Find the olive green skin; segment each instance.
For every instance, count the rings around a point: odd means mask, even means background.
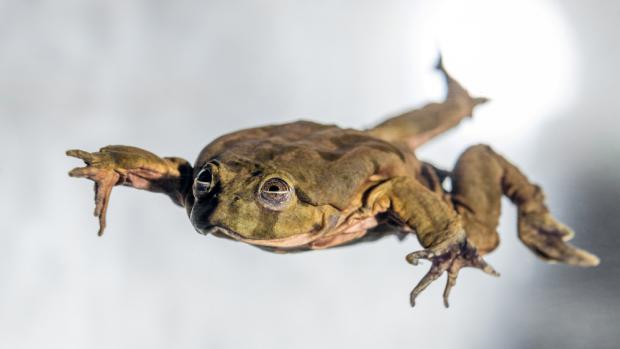
[[[78,150],[67,150],[67,155],[82,159],[88,165],[70,170],[70,176],[88,178],[95,182],[95,214],[99,219],[99,236],[106,228],[106,213],[113,186],[122,185],[167,194],[176,204],[185,207],[194,228],[199,232],[242,242],[275,252],[286,252],[320,249],[363,241],[384,235],[373,229],[385,223],[394,226],[389,232],[407,234],[413,232],[424,249],[408,254],[406,260],[415,266],[421,258],[431,260],[431,268],[410,294],[411,306],[425,288],[445,272],[448,276],[443,298],[447,307],[449,292],[455,284],[459,270],[465,267],[477,268],[491,275],[499,275],[482,257],[496,249],[499,243],[497,230],[503,197],[508,197],[517,208],[519,239],[543,260],[587,267],[599,265],[599,258],[566,242],[575,234],[550,214],[542,189],[531,181],[513,164],[486,145],[471,146],[462,154],[450,173],[418,160],[414,154],[416,148],[458,124],[472,113],[475,106],[488,101],[484,98],[474,98],[455,80],[448,75],[440,61],[437,66],[446,80],[448,91],[445,101],[426,105],[389,119],[368,130],[347,129],[305,121],[243,130],[225,135],[213,141],[202,150],[193,166],[183,159],[175,157],[161,157],[142,149],[124,145],[107,146],[94,153]],[[453,187],[449,191],[442,188],[444,178],[450,178]]]
[[[194,166],[195,177],[206,164],[217,164],[217,184],[212,194],[196,200],[192,193],[187,193],[185,206],[196,229],[204,233],[215,227],[222,228],[256,244],[275,247],[283,245],[298,248],[346,223],[347,217],[357,213],[365,207],[363,197],[372,188],[390,178],[404,176],[414,177],[419,174],[420,164],[410,150],[374,137],[366,132],[303,121],[294,123],[250,129],[226,135],[217,139],[202,150]],[[280,210],[271,209],[261,204],[257,197],[261,184],[271,178],[282,178],[294,188],[294,196],[290,203]],[[287,245],[285,240],[297,236],[305,236]],[[367,212],[356,218],[367,218],[378,212]]]

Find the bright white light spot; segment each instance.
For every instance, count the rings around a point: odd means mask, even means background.
[[[577,86],[576,75],[577,57],[571,41],[571,34],[563,20],[561,12],[550,1],[526,0],[511,2],[484,0],[446,0],[420,6],[416,14],[416,28],[425,28],[425,32],[419,32],[418,53],[440,49],[444,55],[448,70],[474,94],[484,95],[493,101],[476,115],[484,119],[484,129],[477,128],[476,133],[489,139],[489,131],[496,137],[512,137],[521,138],[550,118],[557,117],[569,106]],[[419,90],[428,90],[428,79],[421,79]]]

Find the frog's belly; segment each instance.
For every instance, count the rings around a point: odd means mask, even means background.
[[[329,233],[313,241],[309,245],[309,249],[323,249],[333,247],[347,243],[365,236],[368,230],[374,228],[379,224],[375,217],[370,217],[365,219],[351,223],[341,227],[333,233]]]

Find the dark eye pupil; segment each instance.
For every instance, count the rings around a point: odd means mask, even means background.
[[[212,171],[210,167],[206,167],[199,172],[194,182],[193,187],[193,193],[196,198],[200,198],[209,193],[213,190],[215,183],[216,178],[214,176]]]
[[[213,178],[212,175],[211,171],[207,169],[206,169],[202,171],[197,178],[198,181],[207,183],[211,183]]]
[[[277,178],[273,178],[266,181],[262,186],[260,190],[259,197],[262,203],[269,208],[276,209],[276,210],[281,208],[291,199],[293,191],[292,187],[290,187],[288,183],[281,179]]]
[[[274,178],[267,181],[263,186],[261,191],[264,193],[268,194],[277,195],[282,194],[289,191],[289,188],[287,184],[283,180]]]

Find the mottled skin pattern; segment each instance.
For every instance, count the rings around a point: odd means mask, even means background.
[[[573,236],[573,232],[553,218],[546,206],[541,188],[531,182],[511,163],[486,145],[471,146],[461,156],[452,172],[443,171],[417,159],[413,151],[432,138],[455,126],[472,112],[476,105],[486,102],[485,98],[472,98],[443,68],[440,60],[438,67],[446,79],[449,91],[444,102],[431,104],[390,119],[370,130],[354,130],[304,121],[239,131],[216,139],[201,151],[194,165],[180,158],[162,158],[142,149],[126,146],[107,146],[94,153],[71,149],[67,154],[84,160],[88,166],[71,170],[70,176],[89,178],[95,182],[96,215],[100,221],[99,235],[103,233],[110,192],[116,184],[168,194],[175,203],[185,208],[197,232],[245,242],[276,253],[327,248],[372,239],[377,227],[389,224],[397,234],[415,233],[424,249],[408,255],[406,260],[415,265],[420,258],[432,261],[431,269],[413,290],[410,299],[413,306],[418,294],[445,272],[448,276],[443,299],[447,307],[449,294],[462,267],[474,267],[492,275],[498,275],[481,257],[497,248],[499,241],[497,231],[502,196],[506,196],[518,207],[518,235],[525,245],[545,260],[580,266],[595,266],[599,262],[597,257],[566,242]],[[446,191],[442,184],[447,179],[452,180],[452,190]]]

